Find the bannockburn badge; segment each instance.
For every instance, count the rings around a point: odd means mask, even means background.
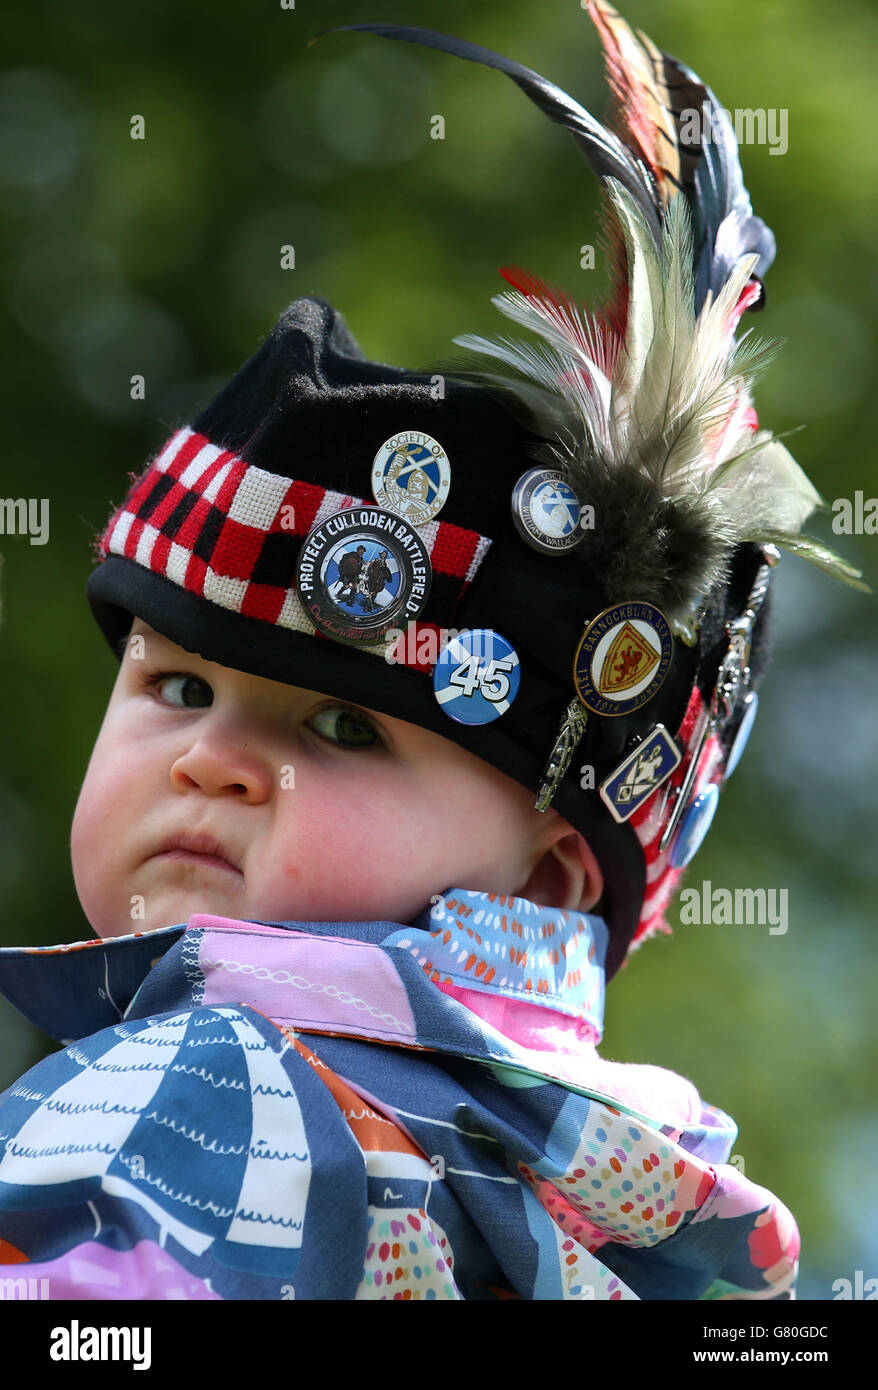
[[[413,526],[424,525],[439,513],[447,500],[451,477],[449,460],[442,445],[429,435],[419,431],[404,431],[396,434],[382,444],[375,457],[372,470],[373,495],[378,503],[403,517]]]
[[[602,611],[587,625],[574,655],[573,674],[576,697],[568,704],[543,772],[535,806],[540,812],[547,809],[567,772],[573,754],[588,726],[589,712],[605,716],[625,715],[637,710],[658,692],[669,670],[673,654],[673,639],[667,619],[654,605],[641,601],[619,603]],[[618,815],[602,789],[601,795],[619,822],[627,816]],[[611,776],[612,781],[625,766],[624,762]]]
[[[604,610],[586,627],[575,653],[573,675],[578,697],[589,710],[604,717],[631,714],[652,699],[663,683],[670,668],[673,651],[673,640],[668,622],[663,613],[653,605],[642,601],[619,603]]]
[[[389,629],[418,618],[428,598],[433,573],[425,544],[414,528],[397,514],[369,506],[354,506],[337,511],[313,528],[303,544],[298,557],[296,583],[300,604],[317,629],[340,642],[360,643],[376,640]]]
[[[577,496],[560,471],[539,467],[527,471],[519,479],[512,493],[512,518],[518,532],[527,543],[542,553],[563,554],[575,547],[581,539],[580,521],[582,512]]]

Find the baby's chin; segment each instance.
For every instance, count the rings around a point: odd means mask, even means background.
[[[191,891],[158,896],[153,894],[148,901],[134,902],[129,913],[119,916],[96,914],[88,918],[95,936],[104,939],[155,932],[172,926],[185,926],[193,915],[204,914],[235,919],[264,919],[266,915],[245,906],[238,895],[218,891]]]

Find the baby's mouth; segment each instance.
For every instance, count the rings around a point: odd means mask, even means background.
[[[241,872],[228,862],[216,856],[212,856],[176,849],[171,851],[164,852],[153,857],[160,860],[186,862],[200,867],[213,868],[229,873],[240,879],[242,876]]]
[[[222,844],[210,835],[181,832],[169,836],[151,857],[159,860],[184,862],[201,867],[213,869],[232,875],[239,879],[243,878],[243,873]]]

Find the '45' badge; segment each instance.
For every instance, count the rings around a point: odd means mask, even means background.
[[[520,669],[518,656],[511,644],[499,634],[489,629],[464,630],[449,641],[441,653],[434,669],[433,681],[435,697],[446,714],[457,722],[473,725],[485,724],[498,718],[508,710],[518,691],[520,680]]]
[[[579,699],[592,712],[606,716],[617,716],[631,713],[647,703],[659,690],[669,670],[673,653],[673,641],[667,620],[660,610],[647,602],[626,602],[604,610],[588,625],[581,639],[574,658],[574,682]]]
[[[373,641],[390,628],[417,618],[426,603],[433,573],[424,543],[416,531],[397,515],[375,507],[354,506],[335,513],[313,528],[301,548],[297,568],[297,593],[302,606],[317,629],[341,642]]]
[[[450,486],[450,464],[444,449],[434,438],[419,431],[403,431],[386,440],[375,456],[372,472],[373,495],[378,503],[404,517],[412,526],[422,526],[439,513],[447,498]]]

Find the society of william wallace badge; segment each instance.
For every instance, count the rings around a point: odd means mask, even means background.
[[[583,537],[580,527],[581,508],[577,496],[560,471],[535,466],[519,478],[512,495],[511,504],[513,522],[520,535],[533,548],[543,553],[563,554],[575,547]]]
[[[382,444],[375,457],[372,470],[373,494],[377,503],[402,516],[413,526],[422,526],[438,514],[447,499],[451,478],[450,463],[442,445],[425,433],[417,431],[404,431],[396,434]]]
[[[317,629],[340,642],[373,642],[390,628],[418,618],[428,598],[433,573],[424,541],[408,523],[396,514],[374,507],[363,505],[341,509],[314,527],[302,545],[297,566],[296,590],[302,607]]]
[[[673,641],[668,621],[660,610],[646,602],[635,601],[618,604],[601,612],[587,627],[580,641],[574,658],[573,677],[579,699],[593,713],[605,716],[617,716],[629,714],[646,704],[659,690],[670,668],[673,651]]]

